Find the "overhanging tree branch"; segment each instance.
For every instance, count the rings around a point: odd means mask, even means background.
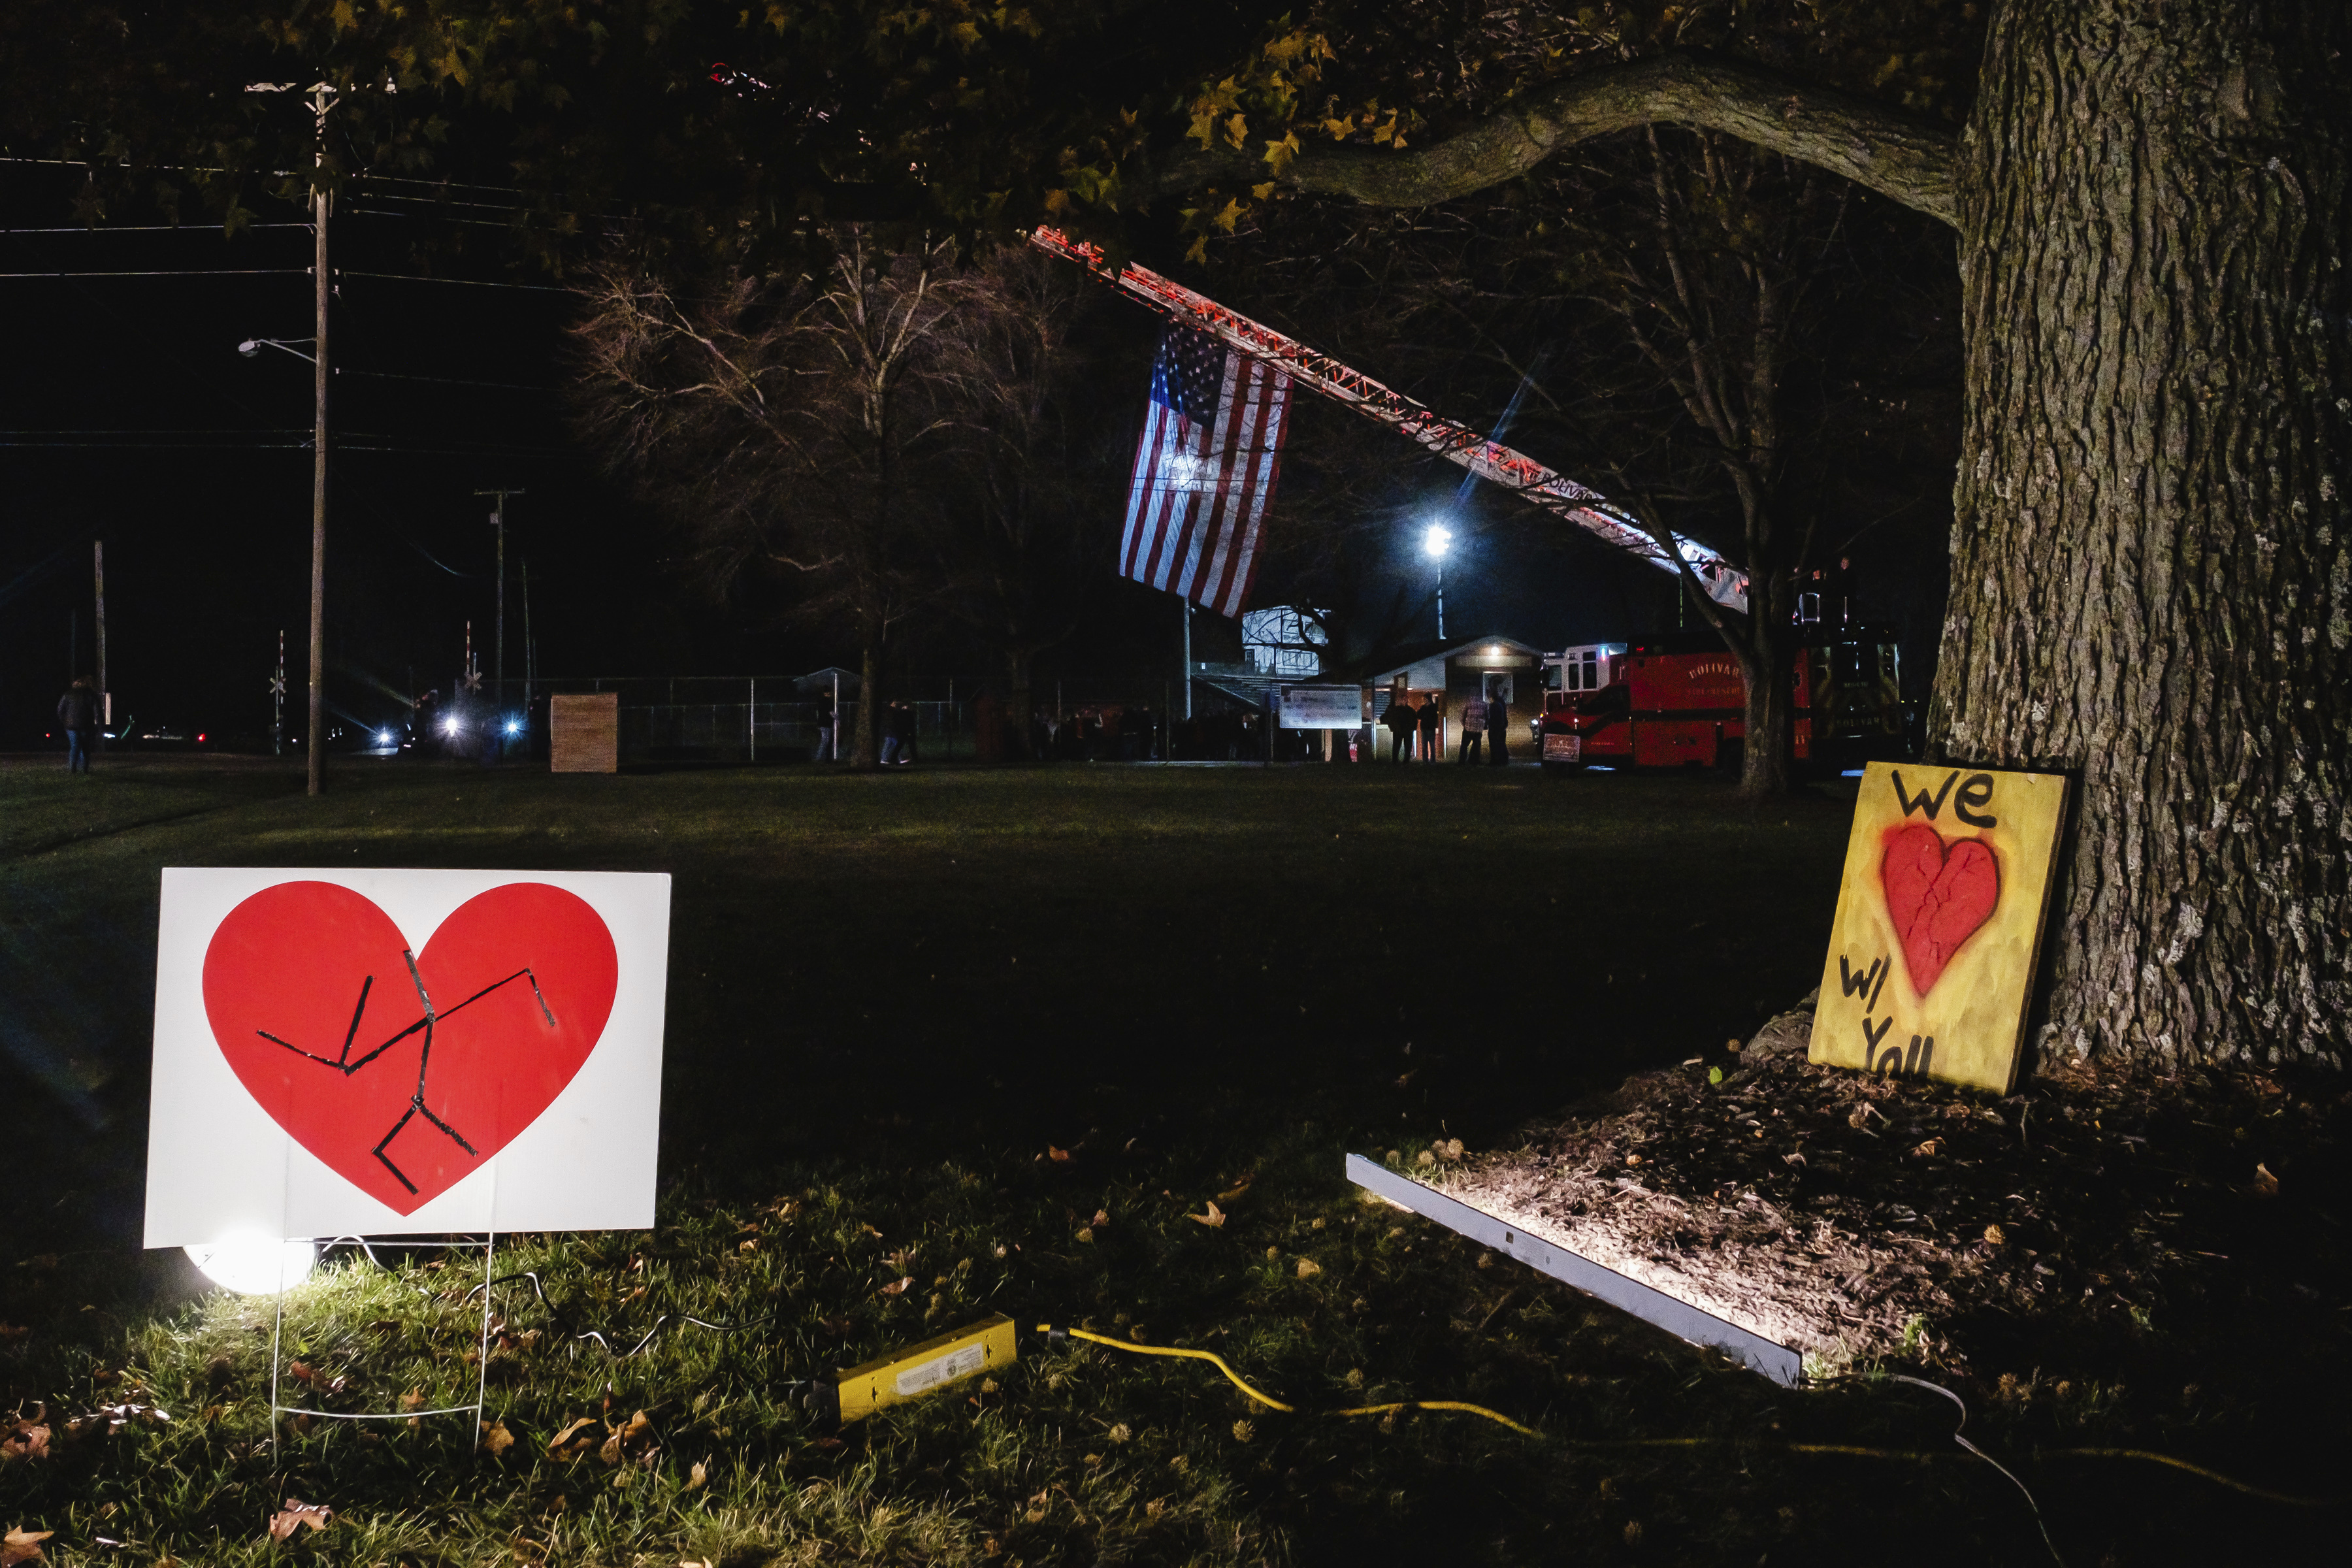
[[[1500,113],[1426,148],[1400,153],[1311,145],[1278,173],[1243,151],[1224,147],[1172,160],[1156,183],[1162,191],[1188,190],[1219,177],[1274,183],[1308,194],[1342,195],[1373,205],[1421,207],[1486,189],[1527,174],[1566,147],[1599,136],[1662,121],[1717,132],[1819,166],[1945,223],[1955,224],[1954,173],[1958,140],[1953,132],[1860,98],[1807,83],[1747,61],[1673,53],[1576,75],[1533,91]]]

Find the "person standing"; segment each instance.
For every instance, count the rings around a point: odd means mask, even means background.
[[[1497,767],[1507,766],[1507,728],[1510,710],[1504,688],[1497,684],[1487,700],[1486,715],[1488,765]]]
[[[1417,712],[1421,760],[1424,762],[1442,761],[1443,714],[1434,693],[1426,693]]]
[[[817,687],[815,705],[816,739],[811,760],[814,762],[825,762],[832,754],[835,716],[834,694],[830,686]]]
[[[1473,695],[1465,702],[1462,711],[1463,732],[1456,762],[1463,765],[1475,765],[1478,762],[1482,735],[1486,724],[1487,703],[1483,695]]]
[[[1381,715],[1380,722],[1391,732],[1391,763],[1402,763],[1412,742],[1412,738],[1416,721],[1414,710],[1406,705],[1401,692],[1392,692],[1391,700]]]
[[[88,773],[102,722],[101,704],[88,677],[77,677],[57,705],[58,717],[68,739],[69,773]]]
[[[889,703],[885,712],[885,736],[880,762],[883,766],[911,764],[912,743],[914,726],[914,715],[911,704],[902,700]]]

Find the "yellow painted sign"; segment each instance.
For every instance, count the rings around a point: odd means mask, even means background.
[[[2063,775],[1873,762],[1862,780],[1811,1040],[1810,1061],[1910,1077],[1928,1077],[2007,1094],[2013,1089],[2069,784]]]

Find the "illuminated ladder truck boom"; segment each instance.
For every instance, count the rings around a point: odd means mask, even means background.
[[[1183,323],[1211,333],[1238,351],[1279,367],[1293,379],[1350,407],[1491,482],[1673,574],[1677,569],[1654,539],[1596,492],[1332,358],[1137,264],[1112,272],[1098,247],[1075,242],[1057,230],[1040,226],[1029,238],[1045,250],[1076,262]],[[1686,538],[1676,544],[1711,599],[1743,613],[1747,608],[1748,575],[1714,552]]]

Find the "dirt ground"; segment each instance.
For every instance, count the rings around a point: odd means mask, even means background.
[[[1865,1362],[1909,1361],[2017,1390],[2019,1357],[2064,1342],[2105,1371],[2161,1326],[2258,1324],[2299,1344],[2343,1341],[2348,1266],[2338,1205],[2346,1190],[2347,1090],[2333,1078],[2303,1084],[2261,1072],[2198,1070],[2172,1077],[2064,1066],[2035,1075],[2010,1098],[1810,1065],[1811,997],[1740,1047],[1637,1076],[1528,1130],[1522,1147],[1440,1166],[1434,1184],[1482,1209],[1806,1354],[1809,1373],[1830,1375]]]

